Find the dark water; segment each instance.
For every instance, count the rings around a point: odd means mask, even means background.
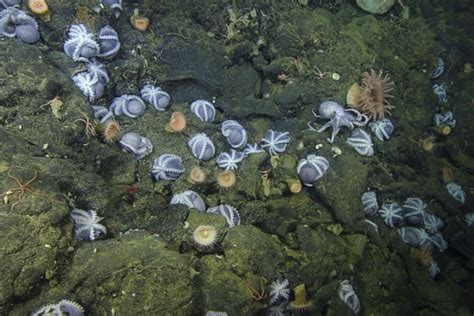
[[[36,13],[26,1],[3,1],[0,5],[19,5],[1,11],[0,66],[0,192],[0,315],[19,315],[57,313],[100,315],[471,315],[473,308],[474,231],[473,194],[474,151],[471,143],[474,88],[472,20],[474,8],[471,1],[403,0],[373,12],[360,1],[123,1],[47,1],[48,9]]]

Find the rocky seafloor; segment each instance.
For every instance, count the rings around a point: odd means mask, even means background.
[[[203,315],[209,311],[220,311],[232,315],[264,315],[272,311],[268,296],[270,284],[277,279],[288,279],[290,289],[305,283],[311,315],[350,315],[354,312],[337,296],[341,281],[348,279],[359,297],[362,315],[471,315],[474,308],[474,227],[468,227],[464,216],[473,211],[474,166],[473,127],[474,45],[472,24],[474,8],[470,1],[404,0],[410,15],[398,4],[384,15],[373,15],[346,1],[126,1],[119,20],[106,10],[95,10],[99,1],[49,1],[51,21],[38,21],[41,40],[31,46],[11,38],[0,39],[0,194],[0,315],[29,315],[44,305],[67,299],[82,304],[87,315]],[[99,135],[88,138],[80,118],[93,117],[88,102],[70,78],[82,65],[73,62],[62,50],[69,24],[84,23],[95,32],[107,23],[117,30],[122,45],[116,57],[104,62],[111,78],[102,97],[93,103],[108,106],[115,96],[138,93],[145,83],[158,84],[172,96],[171,105],[164,113],[149,107],[140,119],[117,118],[124,132],[135,131],[151,140],[155,151],[138,163],[116,144],[107,144]],[[362,157],[344,141],[351,132],[344,128],[331,145],[326,140],[330,132],[318,133],[308,129],[307,121],[317,121],[310,112],[326,99],[345,104],[347,90],[369,69],[384,70],[394,82],[392,117],[395,130],[390,141],[375,141],[375,155]],[[433,251],[441,273],[433,278],[413,255],[413,249],[402,241],[396,229],[388,228],[377,214],[369,219],[378,225],[378,232],[365,222],[360,196],[369,189],[377,192],[379,203],[402,202],[408,197],[421,197],[430,211],[445,222],[442,234],[450,246],[443,252]],[[218,169],[214,159],[203,163],[193,157],[186,143],[191,135],[203,131],[216,143],[217,153],[229,149],[219,124],[226,119],[237,119],[247,130],[250,142],[259,142],[268,128],[289,132],[291,140],[286,151],[271,161],[266,152],[249,156],[239,166],[236,185],[229,189],[218,188],[214,179]],[[228,229],[223,217],[169,204],[172,195],[185,190],[193,190],[200,194],[208,207],[226,203],[237,208],[242,224]],[[288,191],[287,179],[297,179],[296,164],[310,153],[327,157],[330,169],[315,185],[295,194]],[[104,239],[89,242],[75,240],[69,211],[76,208],[96,210],[108,231]],[[187,172],[175,181],[151,181],[150,168],[153,158],[166,152],[181,155]],[[219,230],[220,242],[210,252],[193,248],[192,231],[199,225],[213,225]],[[218,112],[215,124],[204,124],[189,111],[189,104],[197,99],[214,100]],[[437,135],[432,122],[435,112],[453,111],[457,124],[448,136]],[[430,75],[440,56],[447,67],[437,82],[446,84],[448,101],[439,104]],[[184,133],[170,133],[165,128],[172,110],[185,113],[188,125]],[[466,203],[462,204],[447,193],[443,170],[467,191]],[[134,29],[128,21],[135,8],[150,19],[150,28],[144,32]],[[209,180],[199,186],[186,180],[192,167],[199,165],[209,173]],[[49,101],[58,96],[63,105],[54,111]],[[263,179],[261,165],[271,166]],[[430,151],[422,144],[434,143]],[[19,184],[30,183],[20,191]]]

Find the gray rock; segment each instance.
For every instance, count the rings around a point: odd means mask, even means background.
[[[191,274],[191,263],[189,257],[183,256],[177,252],[166,249],[164,242],[143,231],[135,231],[125,234],[122,238],[96,241],[93,246],[87,243],[83,243],[79,245],[70,264],[68,271],[57,286],[43,292],[25,305],[16,307],[14,314],[26,315],[45,303],[51,301],[50,297],[59,297],[66,294],[72,299],[79,299],[89,314],[105,314],[113,309],[125,314],[173,314],[177,311],[191,315],[193,306],[189,302],[193,301],[194,293],[193,278]],[[100,293],[109,293],[109,295],[100,295]],[[48,264],[53,267],[53,262]]]
[[[343,224],[351,224],[364,218],[360,210],[360,197],[365,190],[368,173],[368,169],[367,165],[362,164],[360,160],[347,152],[343,154],[337,157],[338,159],[331,160],[331,167],[326,174],[324,179],[316,182],[314,189],[318,197],[322,199],[322,202],[332,210],[337,220]]]
[[[387,12],[395,3],[395,0],[356,0],[357,5],[363,10],[373,14],[383,14]]]
[[[5,306],[13,298],[18,299],[25,298],[29,293],[31,288],[42,282],[48,270],[54,269],[57,254],[58,254],[58,245],[62,235],[60,229],[46,225],[35,217],[20,216],[12,214],[7,216],[0,216],[0,256],[2,259],[0,265],[0,313],[3,314]],[[16,211],[21,207],[21,203],[13,210]],[[30,313],[24,312],[25,315]]]

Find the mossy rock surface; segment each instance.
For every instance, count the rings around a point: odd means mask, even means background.
[[[193,311],[193,305],[188,303],[193,299],[195,294],[193,290],[193,277],[190,259],[175,252],[166,249],[164,242],[142,231],[135,231],[117,239],[98,241],[93,244],[87,243],[78,244],[76,252],[70,263],[69,271],[62,278],[60,283],[46,291],[23,309],[25,315],[45,304],[58,301],[65,296],[86,306],[86,312],[95,315],[109,313],[112,309],[119,313],[128,314],[172,314],[179,310],[188,315]],[[104,298],[99,301],[97,295]]]
[[[29,46],[11,37],[0,40],[0,228],[0,255],[0,315],[28,315],[44,304],[70,298],[84,306],[87,314],[204,315],[208,310],[223,311],[231,315],[268,314],[269,300],[255,301],[250,288],[267,290],[273,280],[287,278],[292,288],[303,282],[316,307],[314,314],[346,315],[351,312],[336,296],[342,279],[350,280],[362,303],[362,314],[383,315],[463,315],[472,308],[473,235],[463,218],[473,207],[472,195],[474,148],[469,140],[473,133],[472,70],[472,1],[402,1],[409,11],[391,1],[370,1],[379,11],[372,15],[358,8],[356,1],[234,1],[231,5],[218,1],[201,1],[199,7],[187,1],[126,1],[119,19],[92,0],[64,1],[48,0],[53,19],[47,23],[38,19],[41,41]],[[107,144],[100,133],[103,128],[93,117],[89,103],[70,77],[85,67],[65,55],[62,47],[71,23],[82,23],[94,34],[107,23],[117,30],[122,45],[116,57],[103,61],[110,77],[103,96],[91,104],[109,107],[112,99],[126,93],[137,95],[145,84],[158,85],[172,96],[169,108],[160,113],[148,105],[142,118],[115,117],[124,132],[136,132],[150,139],[155,148],[152,154],[137,162],[116,143]],[[347,90],[373,68],[394,80],[392,122],[396,128],[389,141],[374,140],[375,155],[362,157],[345,142],[351,131],[343,126],[332,145],[326,141],[331,129],[318,133],[308,128],[308,120],[316,130],[328,121],[314,116],[320,103],[330,99],[344,105]],[[433,254],[442,272],[434,280],[417,264],[395,230],[387,228],[378,214],[368,219],[378,225],[378,232],[364,220],[360,196],[367,190],[376,191],[379,205],[395,202],[402,205],[407,197],[420,197],[428,204],[428,210],[446,222],[442,233],[450,245],[449,251]],[[221,132],[222,121],[235,118],[247,130],[249,143],[259,143],[268,129],[290,133],[290,143],[277,160],[265,152],[251,155],[238,164],[236,186],[225,190],[216,185],[218,153],[232,150]],[[234,206],[240,212],[241,224],[230,229],[223,216],[201,213],[181,205],[169,205],[172,196],[188,189],[197,192],[209,207],[224,203]],[[69,212],[73,207],[96,210],[108,232],[104,239],[88,243],[75,240]],[[296,164],[311,153],[329,159],[329,171],[311,187],[304,187],[298,194],[289,193],[287,181],[298,179]],[[167,153],[181,156],[186,172],[174,181],[150,179],[150,167],[155,157]],[[187,142],[195,133],[205,133],[213,140],[217,154],[204,163],[191,154]],[[220,234],[215,247],[198,250],[191,235],[198,225],[214,225]],[[453,111],[457,123],[448,137],[440,137],[432,126],[433,113]],[[211,101],[217,109],[215,122],[203,122],[191,112],[189,105],[198,98]],[[447,167],[467,193],[466,204],[457,203],[448,193],[442,175]],[[188,127],[180,134],[165,130],[173,111],[185,113]],[[128,21],[135,9],[152,21],[146,33],[134,29]],[[201,185],[186,180],[194,166],[203,168],[209,177]],[[449,101],[440,105],[431,85],[445,82]],[[439,56],[445,61],[445,73],[435,80],[429,77]],[[423,151],[419,145],[433,135],[433,151]],[[61,100],[61,108],[54,111],[50,102]],[[89,122],[98,134],[85,133]]]
[[[240,225],[230,229],[223,243],[223,248],[226,255],[226,261],[228,265],[232,265],[235,271],[239,274],[252,273],[263,277],[268,280],[276,278],[283,268],[284,257],[280,241],[274,236],[265,234],[257,228],[253,226],[244,226]]]
[[[49,226],[37,218],[32,218],[16,216],[0,216],[0,217],[0,240],[2,240],[2,246],[0,250],[1,259],[0,270],[2,277],[0,289],[0,306],[4,306],[14,298],[23,298],[27,296],[34,287],[47,281],[45,280],[47,273],[55,270],[57,258],[64,253],[65,238],[62,234],[61,230],[56,227]],[[28,230],[28,234],[24,233]]]
[[[332,279],[340,278],[351,273],[357,263],[362,260],[364,251],[367,241],[365,237],[360,235],[352,235],[345,238],[333,234],[326,229],[322,227],[312,230],[304,226],[298,226],[296,233],[301,250],[307,254],[308,260],[302,267],[302,271],[300,277],[301,282],[311,275],[320,282],[325,283]]]
[[[251,293],[248,288],[246,279],[236,274],[230,266],[226,264],[224,259],[213,256],[206,256],[200,260],[200,273],[199,277],[200,283],[200,289],[201,305],[203,312],[208,311],[216,311],[225,312],[229,314],[250,314],[259,308],[259,304],[251,298]]]
[[[361,195],[366,189],[366,185],[368,173],[368,164],[370,159],[364,164],[359,160],[354,158],[357,153],[352,152],[352,148],[346,147],[348,152],[338,157],[330,163],[329,169],[323,179],[317,181],[314,189],[316,194],[333,212],[336,219],[344,224],[352,224],[363,219],[361,208]]]

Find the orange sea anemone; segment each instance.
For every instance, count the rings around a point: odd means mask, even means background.
[[[172,113],[170,120],[167,126],[167,130],[171,132],[176,132],[178,133],[183,131],[186,127],[186,118],[185,116],[182,112],[176,111]]]
[[[194,184],[198,184],[203,183],[206,181],[207,176],[207,172],[203,169],[197,166],[192,168],[190,173],[188,177],[188,181]]]
[[[118,122],[113,120],[107,122],[103,131],[103,136],[106,143],[111,144],[116,141],[119,137],[121,132],[121,128]]]
[[[206,225],[200,225],[194,230],[193,235],[193,240],[194,242],[198,248],[209,248],[215,245],[218,239],[218,235],[217,230],[214,226]]]
[[[234,172],[229,170],[228,171],[224,171],[219,173],[217,176],[217,183],[218,187],[224,189],[228,189],[235,185],[236,181],[236,176]]]
[[[148,18],[144,16],[142,16],[138,14],[138,10],[137,9],[133,12],[135,13],[130,17],[130,22],[132,26],[136,29],[140,31],[146,31],[150,23]]]
[[[353,93],[354,95],[353,99],[355,104],[348,104],[357,109],[362,113],[368,116],[368,118],[374,120],[383,119],[387,115],[391,115],[390,110],[395,107],[390,103],[389,99],[394,97],[388,93],[393,90],[394,82],[390,80],[390,76],[387,74],[383,75],[383,71],[380,70],[378,74],[372,69],[370,73],[366,71],[363,75],[362,83],[360,87],[356,84],[353,85],[349,91]]]

